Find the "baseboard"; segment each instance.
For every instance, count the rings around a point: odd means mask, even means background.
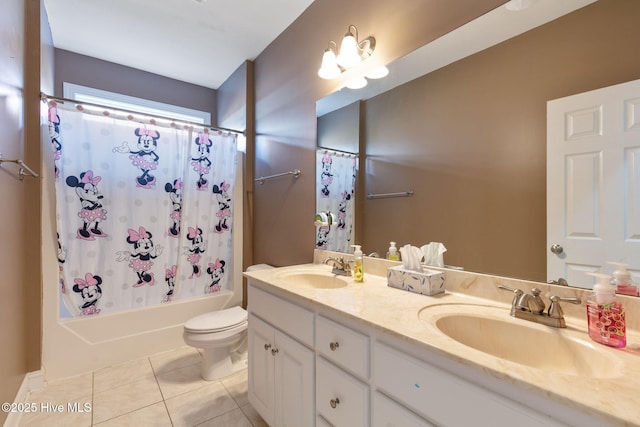
[[[14,400],[14,403],[23,403],[27,401],[30,392],[44,389],[44,373],[42,369],[38,371],[28,372],[24,378]],[[4,424],[4,427],[18,427],[20,423],[21,413],[19,412],[9,412]]]

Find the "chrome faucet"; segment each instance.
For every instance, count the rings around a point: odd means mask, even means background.
[[[351,267],[348,260],[346,260],[342,257],[329,257],[324,260],[324,264],[334,263],[333,264],[332,274],[347,276],[351,276]]]
[[[514,293],[510,314],[514,317],[539,323],[549,326],[561,328],[565,328],[566,324],[560,302],[567,302],[575,304],[581,304],[580,298],[563,298],[553,295],[549,297],[551,302],[547,312],[544,312],[545,304],[540,295],[541,291],[537,288],[533,288],[530,294],[526,294],[520,289],[515,289],[502,285],[498,285],[498,288],[509,291]]]

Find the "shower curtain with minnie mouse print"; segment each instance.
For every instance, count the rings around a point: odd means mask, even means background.
[[[147,119],[134,118],[113,112],[91,111],[50,101],[48,112],[48,136],[53,153],[55,179],[61,296],[65,309],[61,310],[61,317],[85,316],[116,312],[216,293],[229,288],[233,266],[232,229],[233,195],[237,150],[237,136]]]
[[[335,223],[328,225],[316,226],[316,248],[321,249],[349,253],[353,239],[354,205],[355,182],[358,167],[356,155],[351,154],[334,152],[319,148],[316,155],[316,192],[316,208],[318,212],[331,212],[335,218]]]

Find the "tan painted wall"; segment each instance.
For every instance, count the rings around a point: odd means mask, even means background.
[[[40,370],[41,346],[41,289],[39,207],[39,180],[32,178],[18,179],[18,166],[6,163],[0,169],[0,199],[3,205],[0,223],[0,268],[3,277],[0,283],[0,322],[2,326],[0,337],[0,402],[13,402],[26,372]],[[40,56],[42,51],[45,65],[49,65],[49,48],[50,38],[46,24],[40,21],[41,0],[4,0],[0,17],[0,127],[2,134],[0,141],[0,151],[6,159],[22,159],[35,170],[39,170],[39,124]],[[49,82],[50,73],[44,72],[43,83]],[[0,412],[0,422],[4,422],[6,414]]]
[[[303,175],[296,181],[287,177],[271,180],[262,185],[254,185],[254,261],[280,265],[311,261],[314,247],[313,217],[315,212],[315,156],[316,132],[315,101],[337,88],[337,83],[320,80],[317,74],[323,52],[330,40],[339,41],[350,23],[357,25],[361,38],[372,35],[377,38],[376,58],[385,62],[395,59],[503,3],[505,0],[449,0],[445,2],[429,0],[351,0],[347,2],[339,0],[315,1],[297,20],[255,60],[256,108],[256,155],[255,176],[286,172],[298,167]]]
[[[26,279],[25,265],[26,243],[23,236],[24,224],[23,216],[26,193],[22,182],[18,180],[17,167],[7,164],[0,167],[0,199],[4,204],[0,222],[0,269],[2,276],[0,283],[0,325],[7,325],[0,330],[0,361],[0,402],[12,402],[27,370],[26,363],[26,290],[24,286]],[[0,125],[3,136],[0,140],[0,150],[5,158],[14,159],[23,156],[23,131],[21,127],[23,98],[20,92],[23,87],[24,11],[20,0],[11,0],[3,4],[3,12],[0,16]],[[0,423],[4,423],[7,414],[0,412]]]

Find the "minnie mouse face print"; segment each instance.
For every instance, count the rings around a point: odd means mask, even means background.
[[[224,268],[225,264],[226,264],[224,260],[216,259],[214,263],[208,263],[207,273],[211,276],[211,282],[205,289],[205,294],[218,292],[222,289],[220,283],[224,275],[225,271]]]
[[[346,228],[346,224],[347,210],[348,204],[351,199],[351,193],[347,193],[345,190],[341,194],[341,201],[339,202],[338,217],[338,223],[337,228],[343,230]]]
[[[213,192],[216,196],[219,205],[219,209],[216,215],[218,219],[218,224],[214,228],[213,232],[220,233],[229,230],[228,220],[231,216],[231,203],[232,199],[228,193],[230,185],[223,182],[219,185],[213,185]]]
[[[83,315],[94,315],[100,313],[100,309],[98,309],[96,305],[102,294],[101,283],[102,285],[102,277],[90,273],[86,273],[84,279],[78,278],[74,279],[73,291],[80,294],[83,301],[83,303],[80,307]]]
[[[51,102],[48,113],[49,123],[49,135],[54,155],[54,165],[55,177],[58,178],[60,173],[58,166],[58,162],[61,156],[62,145],[59,139],[60,129],[60,118],[58,114],[55,102]]]
[[[209,138],[209,134],[205,132],[199,134],[195,141],[197,153],[192,159],[191,163],[193,170],[199,174],[199,178],[196,184],[197,190],[204,191],[208,186],[208,181],[206,178],[210,171],[211,161],[209,158],[212,142]]]
[[[157,131],[144,128],[136,128],[134,133],[138,137],[136,150],[131,149],[126,141],[112,150],[113,152],[126,153],[130,154],[129,158],[134,166],[138,168],[143,173],[136,178],[136,186],[148,189],[155,185],[156,179],[150,172],[157,169],[159,157],[156,152],[160,135]]]
[[[132,287],[139,287],[147,284],[151,286],[155,285],[155,278],[151,268],[155,264],[151,261],[161,255],[163,248],[160,246],[155,246],[152,240],[152,234],[145,229],[144,227],[140,226],[138,231],[131,229],[128,230],[128,235],[126,239],[127,243],[131,244],[133,249],[131,252],[127,251],[117,251],[117,262],[129,261],[129,266],[136,273],[138,280]]]
[[[194,228],[188,227],[187,239],[190,244],[190,246],[184,248],[184,252],[187,256],[187,260],[192,264],[192,273],[189,277],[190,279],[194,277],[200,277],[202,272],[199,263],[200,260],[207,247],[207,243],[203,237],[203,230],[198,227]]]
[[[172,210],[170,216],[172,223],[171,227],[167,230],[170,237],[178,237],[180,233],[180,226],[182,202],[183,180],[179,178],[170,183],[165,184],[165,190],[169,195],[172,205]]]
[[[332,163],[332,159],[330,155],[325,155],[322,160],[321,183],[322,186],[321,191],[321,198],[328,198],[330,194],[329,186],[333,183]]]
[[[75,189],[77,195],[80,201],[81,209],[78,213],[78,217],[82,218],[83,224],[77,231],[77,238],[90,241],[95,240],[95,237],[105,237],[108,235],[99,228],[99,222],[106,220],[107,212],[103,207],[102,202],[103,196],[99,191],[97,186],[101,179],[98,175],[94,177],[92,170],[81,173],[79,177],[73,176],[68,176],[66,180],[67,185]]]
[[[167,287],[167,292],[162,302],[168,302],[172,301],[174,293],[175,285],[175,281],[177,273],[177,265],[172,265],[171,269],[166,269],[165,280]]]

